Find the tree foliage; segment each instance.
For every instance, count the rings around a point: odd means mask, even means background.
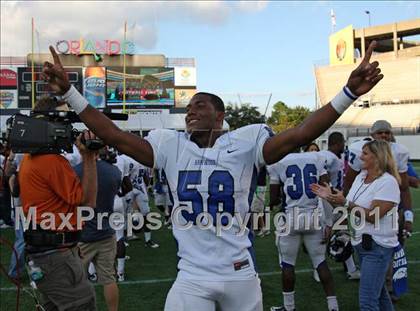
[[[258,123],[265,123],[265,117],[258,111],[257,107],[253,106],[249,103],[240,105],[234,104],[229,103],[226,107],[225,112],[225,119],[228,123],[230,125],[230,129],[233,130],[243,126]]]
[[[297,106],[292,108],[287,106],[284,102],[278,101],[273,107],[272,115],[268,118],[267,122],[276,133],[280,132],[296,126],[302,123],[305,118],[311,113],[309,109],[305,107],[301,106]]]

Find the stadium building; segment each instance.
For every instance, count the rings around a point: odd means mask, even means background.
[[[328,134],[332,131],[340,130],[350,143],[370,135],[369,130],[374,121],[381,119],[387,120],[392,124],[396,141],[408,147],[412,159],[420,160],[420,39],[420,19],[416,19],[365,28],[355,29],[351,25],[332,34],[329,38],[329,65],[315,65],[316,91],[316,104],[318,108],[328,103],[339,91],[346,82],[351,71],[357,67],[363,57],[370,42],[376,40],[378,44],[374,52],[371,60],[377,60],[384,75],[383,80],[371,91],[360,98],[339,118],[333,127],[318,140],[321,148],[326,149]]]
[[[98,41],[82,39],[78,40],[61,40],[55,43],[55,47],[68,74],[70,81],[87,99],[92,106],[101,109],[110,109],[114,112],[127,112],[129,116],[128,121],[114,121],[123,129],[140,134],[144,136],[149,130],[157,128],[167,128],[179,130],[185,130],[185,107],[196,92],[196,70],[194,58],[168,58],[163,55],[142,55],[134,54],[135,48],[134,43],[128,41],[122,42],[115,40],[106,40]],[[52,57],[49,53],[36,53],[21,57],[0,57],[0,116],[1,132],[5,131],[6,119],[17,112],[28,114],[34,102],[43,95],[51,94],[47,83],[41,80],[40,74],[44,61],[53,62]],[[83,128],[84,124],[76,124],[76,128]],[[34,69],[34,81],[32,84],[32,69]]]

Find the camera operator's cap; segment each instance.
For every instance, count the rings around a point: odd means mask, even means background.
[[[390,123],[388,121],[384,120],[378,120],[372,125],[371,129],[371,133],[373,134],[379,131],[392,131],[392,127]]]

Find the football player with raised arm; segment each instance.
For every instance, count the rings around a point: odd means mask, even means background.
[[[223,132],[224,102],[216,95],[200,92],[193,96],[186,108],[186,133],[163,129],[152,130],[145,139],[123,131],[103,114],[88,104],[86,100],[69,82],[60,60],[53,47],[49,47],[55,63],[44,63],[43,73],[51,88],[62,95],[89,128],[107,144],[115,147],[120,151],[146,166],[164,170],[174,202],[172,214],[173,234],[178,244],[178,276],[167,296],[165,311],[177,310],[215,310],[217,304],[220,310],[242,311],[263,310],[260,281],[255,268],[250,229],[243,229],[242,222],[248,216],[259,168],[276,162],[300,145],[307,144],[327,130],[358,97],[370,91],[383,77],[380,71],[378,62],[369,62],[376,43],[371,43],[361,64],[351,73],[346,85],[331,102],[313,113],[298,126],[276,135],[264,124],[246,126],[230,132]],[[227,226],[220,234],[215,233],[221,223]],[[211,217],[215,222],[217,226],[212,225]]]

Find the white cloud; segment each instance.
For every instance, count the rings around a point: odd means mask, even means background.
[[[267,7],[268,3],[269,2],[264,0],[254,1],[250,1],[243,0],[236,2],[236,6],[240,9],[239,10],[246,12],[255,12],[263,10]]]
[[[35,18],[35,27],[38,32],[35,42],[35,52],[46,52],[49,45],[61,39],[76,40],[82,37],[96,39],[118,39],[123,37],[123,21],[128,21],[129,25],[135,24],[134,28],[130,28],[131,39],[142,49],[151,49],[156,45],[158,38],[158,26],[160,22],[171,20],[181,23],[185,22],[213,26],[222,26],[228,22],[232,12],[252,13],[265,9],[267,1],[240,2],[218,1],[197,1],[145,2],[129,1],[125,2],[67,1],[47,1],[43,2],[19,1],[1,1],[1,55],[25,55],[31,51],[31,17]]]

